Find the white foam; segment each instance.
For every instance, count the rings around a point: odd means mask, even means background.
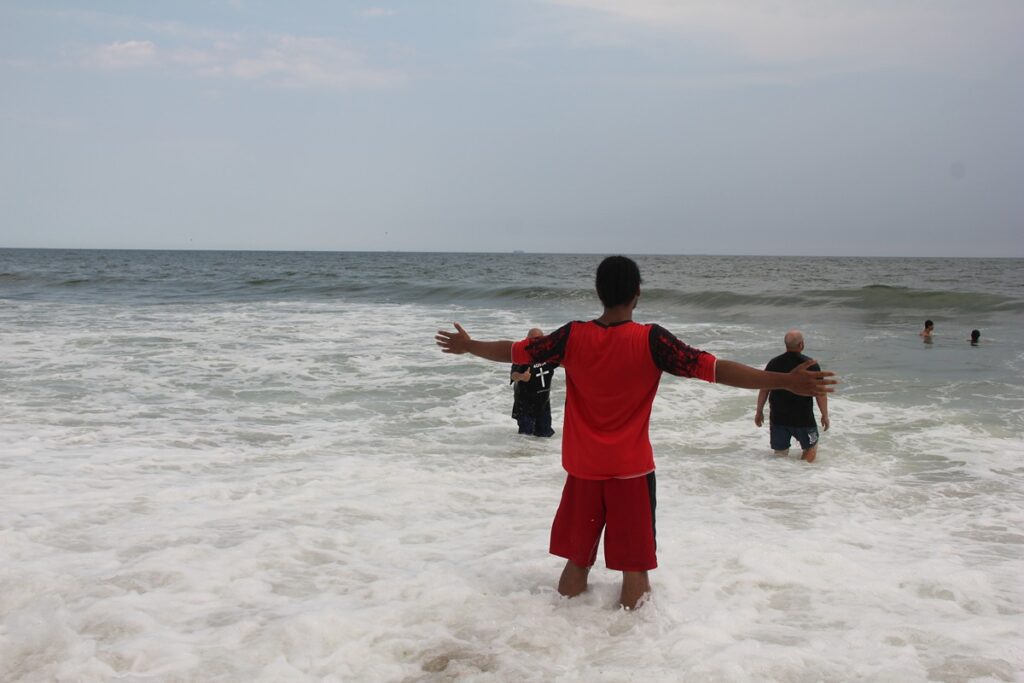
[[[534,323],[511,311],[475,311],[407,306],[256,304],[150,308],[133,315],[123,310],[68,306],[0,339],[3,362],[0,543],[0,680],[508,681],[1021,680],[1022,501],[1019,435],[964,419],[961,406],[900,405],[871,393],[832,399],[832,423],[814,465],[770,455],[766,430],[753,427],[754,393],[666,377],[654,411],[652,434],[657,454],[659,561],[652,602],[633,615],[617,611],[618,577],[598,563],[589,593],[569,602],[554,591],[561,561],[546,554],[548,529],[563,481],[558,454],[564,377],[556,376],[556,438],[542,441],[516,435],[506,365],[441,355],[432,344],[434,330],[455,318],[480,337],[517,335]]]

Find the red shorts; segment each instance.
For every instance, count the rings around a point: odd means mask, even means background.
[[[652,472],[646,475],[628,479],[589,480],[567,475],[560,504],[552,526],[550,552],[583,567],[594,565],[602,530],[605,536],[605,564],[610,569],[624,571],[646,571],[657,567],[655,533],[655,476]]]

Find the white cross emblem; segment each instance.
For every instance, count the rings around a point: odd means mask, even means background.
[[[547,388],[546,379],[546,374],[551,374],[554,372],[551,370],[545,370],[542,364],[536,364],[533,368],[537,369],[537,373],[540,378],[541,388]]]

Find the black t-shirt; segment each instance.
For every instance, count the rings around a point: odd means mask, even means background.
[[[813,411],[813,397],[800,396],[785,390],[777,389],[769,392],[770,422],[774,424],[791,427],[817,427]],[[800,353],[787,351],[769,361],[764,370],[776,372],[788,372],[810,358]],[[819,365],[815,363],[809,367],[811,371],[820,371]]]
[[[558,363],[537,363],[532,365],[513,365],[511,369],[512,373],[521,373],[529,369],[531,373],[531,379],[527,382],[515,382],[515,397],[512,416],[517,417],[522,413],[535,416],[549,404],[551,383],[553,378],[553,371],[558,367]]]

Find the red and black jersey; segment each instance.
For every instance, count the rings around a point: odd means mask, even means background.
[[[516,342],[512,348],[512,363],[552,362],[562,364],[566,378],[566,396],[562,448],[563,468],[574,476],[586,479],[626,478],[643,475],[654,470],[653,452],[648,433],[652,405],[663,372],[714,382],[716,358],[710,354],[688,346],[659,325],[646,325],[628,321],[607,326],[596,321],[582,322],[576,321],[565,325],[549,335]]]

